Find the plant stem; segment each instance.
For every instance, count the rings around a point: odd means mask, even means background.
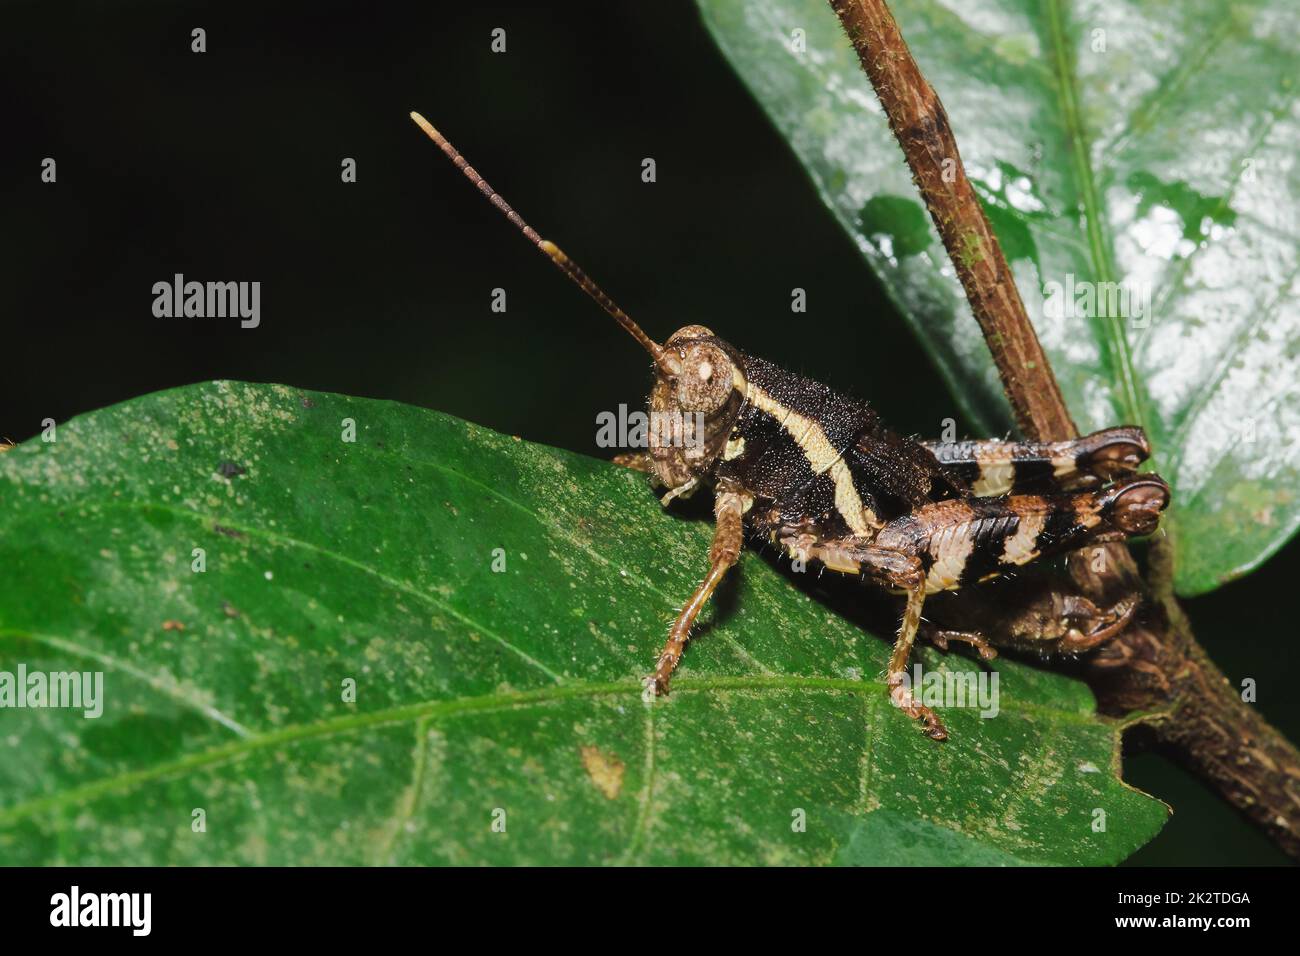
[[[1198,644],[1172,590],[1172,547],[1161,538],[1152,544],[1151,583],[1143,582],[1125,545],[1107,545],[1103,562],[1078,554],[1069,561],[1070,575],[1092,599],[1107,600],[1137,588],[1148,596],[1141,619],[1088,659],[1085,672],[1101,712],[1126,719],[1128,727],[1148,727],[1158,744],[1264,831],[1288,854],[1300,859],[1300,752],[1240,697]],[[882,105],[984,335],[1020,429],[1031,440],[1063,440],[1078,434],[997,240],[968,179],[942,103],[917,66],[884,0],[830,0]]]
[[[903,148],[914,179],[953,264],[1003,380],[1017,423],[1024,433],[1072,437],[1077,433],[1049,364],[1028,317],[1002,251],[965,172],[945,110],[912,57],[884,1],[832,0],[831,5],[840,19],[883,106],[893,132]]]

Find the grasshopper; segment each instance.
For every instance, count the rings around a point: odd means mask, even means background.
[[[686,325],[658,344],[553,243],[540,237],[435,128],[416,112],[410,116],[466,176],[523,234],[637,341],[653,360],[655,378],[649,398],[650,417],[681,423],[671,434],[650,428],[647,451],[618,456],[614,461],[647,473],[666,491],[663,504],[707,487],[714,493],[715,531],[704,578],[679,612],[646,686],[657,695],[666,695],[696,619],[741,552],[746,534],[779,546],[794,559],[852,576],[905,597],[903,614],[885,676],[890,699],[937,741],[948,733],[934,712],[915,699],[905,679],[911,649],[923,626],[922,612],[927,596],[999,579],[1024,566],[1091,545],[1152,534],[1171,498],[1167,483],[1156,474],[1136,472],[1151,450],[1139,427],[1112,427],[1075,440],[1046,443],[1003,441],[919,442],[889,430],[869,405],[734,347],[703,325]],[[1086,598],[1048,588],[1032,593],[1004,637],[1007,643],[1071,655],[1088,650],[1115,636],[1133,618],[1135,597],[1101,609]],[[927,637],[943,649],[951,639],[971,643],[986,659],[995,653],[982,633],[925,627]]]

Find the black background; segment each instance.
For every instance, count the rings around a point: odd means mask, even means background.
[[[799,165],[716,51],[690,2],[428,5],[415,8],[366,3],[25,3],[5,5],[0,41],[5,113],[0,284],[0,436],[23,441],[48,417],[58,420],[155,390],[218,377],[282,383],[433,407],[508,433],[593,454],[596,411],[642,405],[649,380],[646,360],[626,337],[483,201],[406,118],[412,108],[428,116],[544,236],[554,239],[656,337],[697,321],[751,351],[870,399],[900,431],[934,434],[945,417],[962,418],[928,360],[849,241],[820,204]],[[1255,575],[1188,604],[1199,635],[1233,682],[1255,677],[1262,710],[1294,739],[1300,735],[1300,710],[1289,695],[1298,671],[1292,610],[1284,599],[1300,561],[1294,542]],[[1156,755],[1126,760],[1126,778],[1178,808],[1166,830],[1130,862],[1169,864],[1280,863],[1284,857],[1196,783]],[[179,272],[190,279],[262,282],[261,326],[244,331],[236,319],[157,319],[151,287]],[[790,291],[805,287],[810,311],[791,323]],[[39,181],[44,157],[58,161],[56,185]],[[207,53],[192,54],[190,30],[207,30]],[[491,290],[507,291],[508,312],[490,312]],[[357,160],[358,182],[341,183],[343,158]],[[658,182],[641,182],[641,160],[655,158]],[[490,33],[507,30],[507,53],[490,52]]]

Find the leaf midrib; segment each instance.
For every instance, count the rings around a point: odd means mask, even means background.
[[[613,682],[579,682],[522,691],[496,692],[473,697],[425,701],[291,725],[228,742],[150,767],[128,771],[0,809],[0,826],[6,826],[38,813],[80,803],[166,777],[219,765],[258,751],[283,745],[422,720],[436,720],[571,700],[623,695],[634,696],[639,702],[644,688],[636,681]],[[883,681],[797,675],[692,677],[684,674],[674,686],[674,695],[737,691],[772,693],[800,691],[863,693],[882,693],[886,685]],[[1045,720],[1093,729],[1106,727],[1095,716],[1047,707],[1021,700],[1000,703],[1000,710],[1036,716]]]
[[[1067,52],[1067,41],[1061,7],[1063,0],[1046,0],[1048,31],[1057,78],[1057,89],[1076,179],[1083,207],[1093,268],[1099,282],[1114,282],[1116,272],[1110,251],[1110,238],[1105,233],[1100,201],[1088,151],[1088,142],[1079,107],[1077,77]],[[1119,316],[1107,315],[1103,327],[1110,355],[1114,360],[1124,407],[1129,423],[1145,428],[1144,401],[1134,367],[1130,347]]]

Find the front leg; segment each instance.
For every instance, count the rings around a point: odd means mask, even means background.
[[[737,489],[719,488],[715,500],[715,535],[709,554],[710,568],[705,578],[682,609],[673,625],[654,672],[645,682],[653,686],[656,695],[668,695],[669,681],[683,654],[692,625],[726,573],[737,562],[743,543],[743,515],[752,500],[744,492]]]
[[[654,480],[654,484],[661,486],[654,464],[654,460],[650,452],[634,452],[616,455],[610,460],[613,464],[650,475]],[[698,477],[691,477],[682,484],[667,491],[660,499],[662,505],[666,507],[677,498],[689,499],[701,486],[702,482]]]

